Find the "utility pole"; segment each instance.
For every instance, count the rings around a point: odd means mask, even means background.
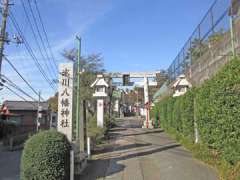
[[[80,68],[81,50],[81,38],[77,36],[76,37],[78,44],[78,49],[77,66],[77,95],[76,112],[76,136],[78,143],[79,141],[79,146],[80,152],[84,152],[85,151],[86,133],[85,124],[86,126],[85,120],[86,122],[86,105],[84,100],[80,100],[80,76],[81,72]]]
[[[77,60],[77,95],[76,112],[76,140],[79,141],[80,129],[79,125],[80,123],[80,112],[79,114],[80,110],[80,66],[81,50],[81,37],[80,39],[77,35],[76,38],[76,39],[78,43],[78,47]]]
[[[3,8],[2,13],[3,11],[2,16],[2,23],[0,33],[0,80],[1,78],[2,70],[1,72],[2,66],[3,54],[4,48],[4,44],[6,40],[5,37],[6,39],[5,35],[6,37],[6,27],[7,23],[8,11],[9,7],[10,3],[9,5],[9,0],[3,0]]]
[[[77,93],[76,116],[76,136],[77,140],[79,143],[80,152],[84,152],[85,148],[83,147],[85,146],[84,141],[84,131],[83,112],[83,103],[80,99],[80,73],[81,69],[80,67],[81,51],[81,47],[82,41],[80,37],[76,36],[76,38],[78,43],[78,47],[77,64]]]

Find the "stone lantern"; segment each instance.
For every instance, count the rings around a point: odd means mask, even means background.
[[[94,91],[93,97],[96,97],[97,99],[97,126],[103,128],[104,126],[104,100],[107,99],[108,95],[108,91],[109,87],[108,83],[106,82],[103,75],[98,75],[97,78],[91,86],[93,88],[95,88],[95,93]]]
[[[192,84],[186,79],[185,75],[180,75],[177,79],[175,83],[174,83],[172,87],[174,90],[173,98],[174,97],[176,97],[184,95],[187,91],[188,89],[192,87]]]

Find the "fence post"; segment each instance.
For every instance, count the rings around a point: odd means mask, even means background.
[[[236,57],[235,47],[235,43],[234,28],[234,22],[232,14],[230,17],[230,30],[231,38],[232,52],[233,57]]]
[[[92,157],[91,156],[91,141],[89,136],[87,139],[87,150],[88,158]]]
[[[197,117],[196,113],[197,111],[196,98],[194,98],[194,139],[195,137],[194,141],[195,143],[199,143],[199,134],[197,122]]]
[[[70,152],[70,180],[74,180],[74,152],[72,149]]]

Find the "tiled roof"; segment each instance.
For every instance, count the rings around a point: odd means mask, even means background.
[[[29,110],[33,111],[37,110],[38,104],[38,102],[28,101],[6,101],[3,103],[10,111],[13,110]],[[41,101],[40,106],[42,106],[42,110],[48,110],[49,106],[48,102],[42,102]]]

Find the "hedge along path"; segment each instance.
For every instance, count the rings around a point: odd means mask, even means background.
[[[194,111],[195,113],[196,121],[200,137],[200,143],[205,144],[212,149],[216,151],[220,159],[227,161],[229,164],[234,165],[240,161],[240,58],[235,58],[226,65],[211,79],[204,82],[200,87],[191,89],[183,96],[175,98],[171,97],[167,97],[155,105],[154,111],[159,114],[162,127],[167,130],[173,131],[187,138],[193,142],[194,140]]]

